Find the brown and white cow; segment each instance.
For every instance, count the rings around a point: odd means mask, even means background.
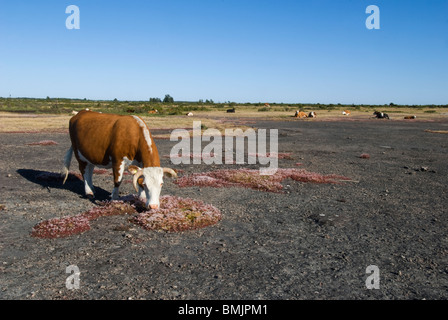
[[[343,112],[342,110],[342,115],[344,115],[348,116],[352,113],[348,110],[344,110]]]
[[[312,111],[308,114],[309,119],[310,118],[315,118],[317,116],[316,112]]]
[[[114,188],[110,198],[117,199],[119,194],[119,188],[124,174],[125,166],[128,166],[128,171],[133,174],[133,184],[135,189],[139,194],[140,199],[145,202],[147,207],[154,209],[159,208],[159,200],[164,174],[173,177],[178,177],[172,168],[161,168],[158,151],[147,125],[140,117],[98,113],[85,110],[70,118],[69,129],[70,137],[72,145],[66,153],[64,160],[63,174],[65,175],[64,184],[67,178],[73,153],[78,161],[80,171],[83,176],[86,196],[94,198],[92,179],[94,166],[113,169]]]
[[[294,117],[299,118],[305,118],[309,116],[304,112],[300,111],[296,111]]]

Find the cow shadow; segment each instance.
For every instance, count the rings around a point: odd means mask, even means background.
[[[17,172],[19,174],[24,178],[31,182],[41,186],[43,189],[47,189],[49,193],[53,189],[58,189],[67,190],[72,192],[78,194],[80,198],[88,198],[92,202],[99,201],[110,200],[111,193],[95,185],[95,198],[91,199],[85,196],[84,185],[80,174],[69,173],[68,177],[64,185],[63,182],[63,178],[61,174],[52,172],[30,169],[18,169]]]

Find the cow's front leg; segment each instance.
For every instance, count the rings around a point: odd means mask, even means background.
[[[139,192],[139,198],[142,202],[146,203],[147,199],[146,193],[144,188],[141,187],[139,183],[139,188],[138,186]]]
[[[138,194],[139,200],[145,203],[146,203],[147,195],[147,194],[144,187],[143,186],[144,179],[143,176],[140,176],[137,180],[137,182],[135,186],[134,187],[136,188],[136,192],[138,187]],[[128,167],[129,174],[130,173],[133,175],[137,174],[141,168],[137,167],[137,166],[133,164]]]
[[[114,186],[114,187],[113,191],[111,195],[112,200],[117,200],[119,197],[119,187],[121,184],[123,176],[125,164],[124,160],[122,160],[116,164],[113,165]]]

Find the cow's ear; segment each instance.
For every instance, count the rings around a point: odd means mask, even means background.
[[[133,175],[134,175],[140,170],[142,169],[134,165],[130,165],[127,170],[128,170],[128,172],[132,174]]]

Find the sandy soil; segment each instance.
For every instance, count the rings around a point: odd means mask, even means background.
[[[201,200],[220,209],[224,218],[217,224],[198,230],[175,233],[147,231],[129,222],[129,216],[102,217],[92,223],[92,229],[79,235],[57,239],[38,239],[30,236],[31,228],[42,220],[81,213],[97,205],[84,197],[82,182],[73,180],[64,185],[35,179],[40,172],[60,172],[63,155],[70,144],[68,134],[63,132],[1,133],[0,156],[0,299],[319,299],[446,299],[448,295],[448,247],[446,210],[448,205],[447,164],[448,142],[446,134],[431,133],[424,130],[448,130],[448,120],[424,121],[402,121],[370,119],[346,121],[270,121],[247,118],[257,128],[279,128],[279,152],[291,152],[294,159],[279,159],[280,168],[294,168],[298,162],[301,168],[323,174],[340,174],[358,182],[336,184],[318,184],[284,181],[285,193],[272,193],[240,188],[181,188],[167,179],[161,193]],[[112,189],[112,178],[108,175],[96,175],[97,200],[107,200]],[[80,289],[69,290],[66,286],[66,267],[76,264],[80,272]],[[379,267],[380,289],[366,289],[366,268],[372,265]],[[215,170],[222,166],[192,165],[174,166],[186,173]],[[168,155],[175,142],[156,140],[161,155]],[[131,183],[122,183],[121,195],[133,193]],[[54,140],[58,145],[27,145],[41,140]],[[167,158],[162,158],[163,165],[173,167]],[[77,163],[73,158],[71,170],[77,170]],[[369,154],[369,159],[359,158],[362,153]],[[236,164],[225,168],[240,168]]]

